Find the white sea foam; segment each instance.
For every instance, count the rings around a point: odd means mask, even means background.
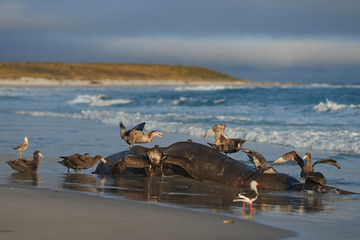
[[[215,100],[214,103],[215,104],[221,104],[225,103],[225,100],[223,99],[217,99],[219,100]]]
[[[82,114],[70,113],[62,113],[43,111],[45,112],[39,111],[12,111],[13,113],[23,115],[28,115],[38,117],[59,117],[64,118],[81,119],[87,119]]]
[[[116,105],[128,104],[132,102],[132,100],[126,99],[103,99],[107,97],[107,96],[102,94],[94,95],[90,95],[84,94],[86,95],[80,95],[76,97],[76,98],[72,100],[67,102],[67,104],[76,104],[87,103],[92,107],[106,107]]]
[[[86,95],[79,95],[74,99],[70,101],[66,102],[69,104],[73,104],[86,103],[91,103],[100,100],[100,99],[105,97],[107,96],[102,94],[94,95],[90,95],[84,94]]]
[[[290,146],[296,148],[304,148],[320,150],[360,153],[360,133],[355,131],[345,130],[334,130],[330,128],[314,128],[299,129],[298,127],[284,126],[272,126],[250,127],[238,126],[234,127],[229,124],[226,129],[226,135],[231,138],[243,138],[255,142]],[[215,118],[212,116],[194,116],[189,114],[179,113],[149,114],[133,113],[129,113],[121,111],[114,111],[84,110],[79,113],[64,113],[31,111],[15,111],[16,114],[24,114],[39,117],[56,117],[91,120],[100,121],[108,125],[117,126],[119,121],[123,121],[124,124],[131,128],[138,123],[146,121],[146,129],[156,129],[166,132],[184,134],[201,138],[210,127],[203,123]],[[251,119],[220,116],[215,119],[234,121],[240,120],[251,121]]]
[[[177,91],[212,91],[228,89],[234,88],[234,86],[218,85],[199,85],[195,86],[187,86],[175,87],[174,90]]]
[[[318,112],[324,112],[335,111],[339,111],[345,109],[353,109],[360,108],[360,104],[358,105],[351,104],[349,105],[343,104],[339,104],[335,102],[331,101],[326,98],[326,102],[321,102],[312,108]]]
[[[338,84],[322,83],[310,83],[312,84],[303,85],[305,86],[313,88],[360,88],[360,85],[358,84]]]
[[[186,105],[191,104],[189,105],[196,104],[213,104],[218,105],[226,103],[224,99],[211,100],[207,99],[198,99],[186,97],[179,97],[181,98],[172,101],[171,105],[173,106]]]

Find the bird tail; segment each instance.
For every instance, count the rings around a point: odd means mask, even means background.
[[[120,130],[120,135],[122,139],[124,137],[126,133],[126,129],[124,125],[123,126],[122,121],[119,122]]]

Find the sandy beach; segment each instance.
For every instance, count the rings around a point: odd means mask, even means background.
[[[19,239],[111,239],[115,238],[128,239],[237,239],[241,238],[252,239],[277,239],[294,236],[293,232],[278,229],[266,226],[249,221],[213,214],[207,214],[179,209],[162,207],[157,205],[130,201],[124,201],[87,195],[71,192],[8,186],[0,186],[0,207],[1,211],[0,226],[0,236],[2,240]],[[227,220],[232,220],[234,223],[223,223]]]

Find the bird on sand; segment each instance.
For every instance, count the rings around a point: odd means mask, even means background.
[[[23,158],[17,159],[18,160],[9,161],[7,162],[11,168],[12,168],[20,173],[27,172],[35,172],[38,170],[39,164],[39,157],[43,158],[43,155],[39,152],[41,151],[36,150],[33,154],[33,160],[27,160]]]
[[[244,139],[233,139],[235,138],[230,139],[226,136],[224,132],[225,130],[226,124],[216,124],[203,136],[206,137],[211,133],[214,132],[215,134],[215,144],[208,144],[216,150],[220,152],[224,152],[226,154],[230,153],[234,153],[238,151],[242,148],[242,144],[247,141]]]
[[[64,159],[63,160],[57,162],[68,168],[68,173],[70,173],[69,168],[74,169],[75,174],[76,173],[81,173],[81,169],[86,169],[90,168],[96,164],[99,160],[105,163],[106,165],[107,161],[100,155],[96,155],[95,157],[91,157],[88,153],[83,155],[77,153],[70,156],[63,156],[59,157]]]
[[[258,197],[258,193],[257,186],[259,186],[259,183],[256,181],[254,180],[250,182],[250,189],[242,192],[238,194],[237,198],[234,199],[233,202],[243,202],[243,213],[245,209],[245,204],[248,203],[250,204],[250,212],[254,211],[253,210],[252,204]]]
[[[335,160],[331,159],[322,159],[317,161],[313,164],[312,165],[311,159],[311,155],[310,153],[306,153],[304,157],[302,159],[296,151],[292,151],[285,154],[279,158],[274,162],[273,161],[273,165],[278,164],[284,163],[290,161],[296,161],[300,167],[301,171],[300,175],[302,178],[306,178],[309,174],[314,172],[314,166],[317,164],[324,163],[332,165],[340,169],[340,165]],[[303,161],[306,160],[305,162]]]
[[[119,123],[120,127],[120,135],[123,140],[128,144],[130,148],[134,146],[135,143],[148,143],[152,141],[154,137],[160,137],[160,139],[163,135],[163,133],[156,131],[152,131],[149,133],[144,132],[143,130],[146,123],[144,122],[139,124],[133,128],[127,131],[126,130],[125,126],[121,122]]]
[[[28,147],[29,143],[28,142],[29,139],[26,135],[24,138],[24,142],[15,147],[14,149],[20,151],[20,158],[23,158],[23,151],[25,151]]]

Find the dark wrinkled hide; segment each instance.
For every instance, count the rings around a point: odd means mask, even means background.
[[[178,142],[161,149],[165,155],[184,157],[189,159],[199,170],[201,180],[207,180],[230,185],[244,187],[249,187],[251,181],[256,179],[256,181],[260,183],[259,190],[302,190],[303,186],[297,179],[285,174],[279,173],[272,173],[272,174],[257,172],[254,168],[240,162],[224,155],[209,147],[198,143],[190,142]],[[120,161],[128,154],[146,155],[147,148],[137,146],[128,151],[121,152],[107,157],[108,164],[106,165],[100,162],[95,172],[101,174],[109,174],[113,165]],[[181,168],[172,164],[165,164],[163,168],[168,170],[165,175],[173,173],[179,174],[187,176]]]

